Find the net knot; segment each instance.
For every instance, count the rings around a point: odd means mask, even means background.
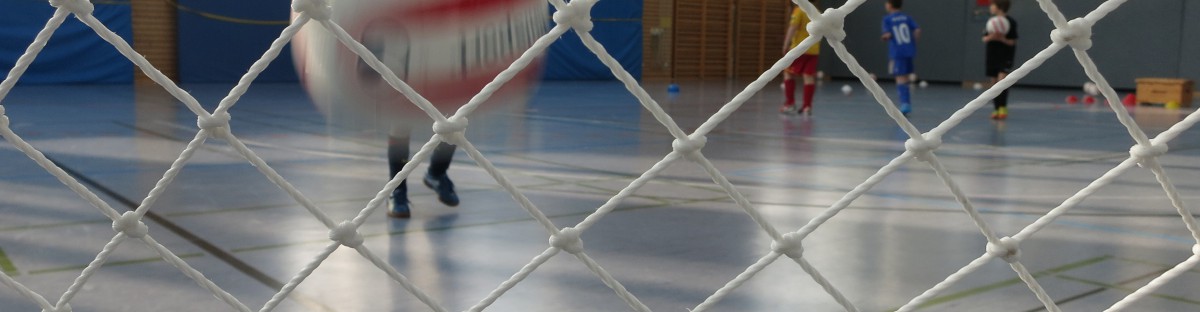
[[[806,29],[812,36],[821,36],[834,41],[841,41],[846,37],[846,33],[844,29],[844,21],[848,11],[838,8],[831,8],[826,10],[823,14],[813,17],[811,22],[807,24]]]
[[[128,211],[124,213],[113,222],[112,227],[114,231],[122,233],[132,238],[143,238],[148,232],[148,228],[141,220],[142,216],[134,211]]]
[[[1139,161],[1158,157],[1164,155],[1169,149],[1166,143],[1156,143],[1152,142],[1149,144],[1139,144],[1132,146],[1129,152],[1131,156],[1138,159]]]
[[[293,0],[292,5],[292,11],[299,13],[303,13],[314,20],[323,21],[330,19],[332,9],[326,0]]]
[[[344,221],[331,229],[328,235],[329,239],[351,248],[356,248],[362,244],[364,239],[357,229],[358,225],[350,221]]]
[[[567,25],[573,28],[578,32],[588,32],[592,29],[594,25],[591,19],[590,12],[597,0],[575,0],[570,2],[565,6],[560,9],[553,14],[553,21],[557,24]]]
[[[776,252],[787,256],[794,259],[798,259],[803,255],[802,237],[797,233],[789,233],[783,235],[780,239],[772,242],[771,249]]]
[[[6,117],[4,106],[0,105],[0,128],[8,128],[10,124],[10,120],[9,119],[7,115]]]
[[[577,254],[583,251],[583,243],[580,237],[582,231],[572,227],[566,227],[559,231],[560,232],[551,236],[549,242],[551,246],[572,254]]]
[[[94,10],[94,5],[88,0],[50,0],[49,2],[51,6],[67,10],[77,15],[90,15]]]
[[[696,156],[701,149],[707,144],[707,138],[704,136],[693,135],[682,139],[677,139],[673,141],[672,146],[674,151],[690,158]]]
[[[217,128],[228,127],[231,116],[228,112],[220,112],[208,116],[204,116],[198,117],[197,124],[198,127],[203,130],[214,130]]]
[[[1067,26],[1056,29],[1051,31],[1051,35],[1053,43],[1064,43],[1069,44],[1074,50],[1088,50],[1092,45],[1092,22],[1084,18],[1077,18],[1068,22]]]
[[[1200,244],[1197,244],[1192,247],[1192,252],[1196,255],[1200,255]]]
[[[1020,257],[1019,240],[1011,237],[1004,237],[999,239],[998,243],[993,243],[989,242],[986,247],[986,252],[990,255],[994,257],[1000,258],[1009,263],[1012,263],[1018,261]]]
[[[469,124],[467,118],[455,115],[443,121],[437,121],[433,123],[433,132],[437,135],[444,141],[452,144],[459,145],[459,141],[463,139],[463,135]]]
[[[910,138],[905,143],[905,148],[916,156],[920,160],[927,161],[932,152],[941,146],[942,142],[942,137],[926,133],[919,138]]]
[[[62,307],[56,307],[40,310],[43,312],[72,312],[72,309],[69,303],[65,303]]]

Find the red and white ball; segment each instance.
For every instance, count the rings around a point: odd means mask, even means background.
[[[444,114],[452,114],[512,63],[548,30],[548,5],[542,0],[333,0],[331,19],[367,48],[398,77],[435,105]],[[365,122],[385,126],[415,121],[428,121],[429,117],[383,79],[381,74],[375,71],[319,24],[311,22],[300,31],[292,42],[297,70],[306,89],[314,102],[331,120],[361,124]],[[524,103],[540,76],[540,59],[503,86],[480,110],[487,110],[513,103]]]
[[[1094,96],[1099,94],[1100,90],[1097,84],[1094,83],[1089,81],[1090,82],[1086,82],[1083,86],[1083,90],[1084,90],[1086,94]]]
[[[994,16],[989,19],[986,24],[985,31],[989,34],[1007,34],[1010,29],[1010,23],[1007,18],[998,16]]]

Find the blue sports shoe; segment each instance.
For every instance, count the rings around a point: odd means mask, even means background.
[[[447,175],[438,176],[436,177],[431,174],[427,173],[424,178],[423,181],[426,186],[432,189],[437,193],[439,201],[448,206],[453,207],[459,205],[459,199],[455,191],[453,183]]]
[[[911,105],[908,103],[902,103],[899,107],[900,112],[905,115],[907,116],[912,110]]]
[[[411,217],[410,203],[407,197],[407,189],[397,188],[393,193],[390,199],[387,215],[392,218],[407,219]]]

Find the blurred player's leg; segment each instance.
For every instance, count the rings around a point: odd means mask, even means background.
[[[913,72],[912,63],[912,58],[904,57],[897,57],[891,61],[892,69],[892,73],[895,77],[897,90],[899,97],[899,108],[902,113],[906,115],[912,111],[911,107],[910,94],[911,88],[909,84],[909,75]]]
[[[804,79],[803,96],[803,103],[799,113],[807,114],[811,115],[812,111],[812,104],[815,93],[815,77],[812,75],[805,75],[803,81]]]
[[[454,186],[447,173],[455,151],[457,146],[442,142],[435,148],[428,171],[423,180],[424,184],[435,191],[438,195],[439,201],[448,206],[457,206],[459,203],[459,199],[455,191]]]
[[[792,72],[792,67],[790,67],[786,69],[785,68],[783,85],[784,87],[785,101],[784,105],[780,109],[780,113],[790,113],[795,111],[795,78]]]
[[[800,72],[802,76],[804,84],[803,93],[803,103],[800,109],[800,113],[811,115],[812,111],[812,104],[815,91],[817,59],[817,55],[804,54],[798,59],[802,61]]]
[[[993,102],[994,104],[994,112],[992,118],[997,119],[1005,119],[1007,116],[1007,106],[1009,89],[1002,90],[998,96],[996,96]],[[992,84],[994,84],[1007,76],[1007,72],[1000,71],[996,77],[991,79]]]
[[[389,169],[389,179],[395,177],[407,163],[409,155],[410,128],[406,126],[395,126],[389,135],[388,142],[387,154]],[[402,181],[396,189],[392,192],[391,205],[388,211],[388,215],[395,218],[409,218],[411,215],[410,203],[407,197],[407,190],[406,181]]]

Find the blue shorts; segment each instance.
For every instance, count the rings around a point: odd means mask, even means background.
[[[895,76],[908,75],[913,73],[914,71],[913,61],[912,57],[897,57],[890,60],[889,65],[890,69],[890,73]]]

